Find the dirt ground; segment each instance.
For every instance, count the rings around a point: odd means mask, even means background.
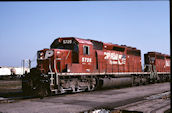
[[[133,87],[118,89],[112,89],[100,91],[87,92],[72,94],[59,95],[55,96],[48,97],[41,99],[38,98],[21,100],[15,101],[11,103],[1,103],[0,106],[0,112],[5,113],[79,113],[84,112],[95,109],[102,108],[112,109],[132,103],[133,103],[144,100],[146,98],[145,97],[161,93],[168,91],[170,91],[170,83],[160,83],[158,84],[149,84],[151,85]]]

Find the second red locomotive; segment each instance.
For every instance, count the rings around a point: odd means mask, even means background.
[[[153,71],[162,72],[170,72],[170,56],[168,55],[163,54],[156,52],[149,52],[146,54],[144,54],[145,60],[145,64],[146,68],[145,66],[145,71],[151,71],[151,70],[147,70],[149,69],[153,69],[152,70]],[[150,67],[151,66],[153,67]]]

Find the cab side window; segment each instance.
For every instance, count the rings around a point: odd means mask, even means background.
[[[83,54],[86,55],[90,55],[90,47],[85,45],[83,47]]]

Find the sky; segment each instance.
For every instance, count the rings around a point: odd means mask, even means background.
[[[75,1],[71,2],[67,1],[45,2],[41,2],[0,2],[0,52],[1,50],[0,59],[0,66],[9,66],[20,67],[22,59],[31,59],[32,63],[31,62],[32,67],[36,66],[36,53],[37,51],[45,48],[49,48],[51,44],[56,38],[61,37],[77,37],[86,39],[90,39],[122,45],[131,46],[141,50],[142,58],[142,65],[144,59],[143,55],[150,51],[155,51],[160,52],[164,54],[170,54],[170,22],[169,1]]]

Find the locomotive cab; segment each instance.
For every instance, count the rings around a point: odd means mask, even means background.
[[[78,42],[76,41],[72,38],[59,38],[55,40],[53,40],[55,41],[51,44],[50,49],[46,49],[38,51],[37,54],[38,58],[37,59],[37,68],[43,73],[49,74],[47,73],[49,72],[53,72],[57,73],[66,72],[70,72],[69,66],[70,68],[71,66],[71,64],[74,63],[79,63],[79,53]]]
[[[50,48],[52,49],[71,50],[72,52],[72,63],[79,63],[79,52],[78,43],[75,39],[74,41],[74,38],[59,38],[55,40],[54,41],[51,45]]]
[[[37,66],[37,67],[41,72],[42,73],[48,74],[48,72],[60,73],[64,73],[68,72],[73,73],[88,73],[93,72],[94,68],[93,66],[94,58],[95,55],[93,51],[93,45],[90,41],[73,37],[66,37],[64,38],[59,38],[57,39],[51,44],[50,49],[45,49],[38,51]]]

